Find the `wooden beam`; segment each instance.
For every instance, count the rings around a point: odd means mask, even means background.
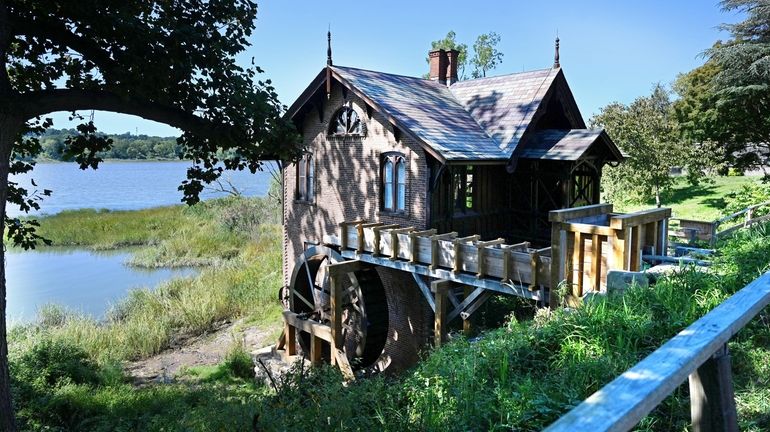
[[[598,204],[574,208],[555,210],[549,211],[549,222],[565,222],[571,219],[580,218],[590,216],[594,216],[602,214],[611,213],[613,208],[613,204]]]
[[[656,208],[632,213],[613,216],[610,219],[609,225],[611,228],[621,230],[631,226],[636,226],[669,218],[671,215],[671,208]]]
[[[285,323],[285,330],[284,330],[286,338],[285,346],[286,348],[286,353],[288,356],[292,356],[296,355],[296,335],[294,326],[290,325],[289,323]]]
[[[311,345],[310,350],[310,359],[311,365],[320,365],[322,358],[322,351],[323,351],[322,347],[323,341],[321,338],[311,335],[310,340]]]
[[[332,342],[331,327],[314,320],[308,319],[300,319],[296,313],[289,311],[284,311],[283,314],[284,320],[289,327],[311,334],[310,335],[329,342]],[[291,337],[296,340],[295,336]]]
[[[431,282],[431,289],[435,294],[435,301],[436,307],[434,317],[434,346],[439,348],[446,339],[446,311],[447,295],[448,291],[453,284],[451,281],[443,280]]]
[[[641,263],[641,252],[643,231],[641,225],[636,225],[629,228],[631,233],[631,239],[629,249],[629,271],[640,271]]]

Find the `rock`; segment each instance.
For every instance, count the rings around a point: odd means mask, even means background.
[[[617,270],[610,270],[607,274],[607,280],[606,284],[608,294],[623,294],[626,290],[632,286],[636,286],[646,288],[649,286],[649,280],[646,274],[642,272],[636,272]]]

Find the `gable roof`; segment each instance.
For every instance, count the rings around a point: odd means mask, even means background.
[[[392,117],[400,128],[408,130],[426,144],[437,151],[448,160],[506,159],[511,155],[500,149],[497,142],[487,134],[457,100],[446,86],[435,81],[346,67],[333,66],[332,70],[344,81],[367,96],[380,111]]]
[[[574,161],[580,159],[597,142],[602,143],[608,147],[610,153],[618,160],[623,160],[623,155],[603,129],[580,129],[564,130],[548,129],[535,132],[527,137],[526,141],[522,145],[517,154],[520,158],[559,160],[567,160]]]
[[[449,86],[430,80],[348,67],[330,66],[330,75],[380,113],[395,127],[419,143],[440,161],[506,161],[514,157],[525,157],[529,154],[537,154],[537,140],[533,142],[534,147],[526,151],[517,151],[520,142],[527,139],[531,127],[544,112],[548,101],[557,96],[565,109],[572,128],[586,128],[560,67],[457,82]],[[320,92],[327,76],[324,68],[286,113],[287,117],[294,118],[312,98]],[[555,150],[544,152],[538,159],[561,155],[559,146]],[[562,146],[585,143],[576,141],[573,136],[563,142]],[[611,153],[622,156],[610,139]]]
[[[500,149],[510,157],[551,87],[559,69],[545,69],[540,70],[458,82],[449,87],[452,94],[462,103],[465,108],[497,143]]]

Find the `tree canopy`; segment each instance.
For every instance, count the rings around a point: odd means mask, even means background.
[[[722,25],[722,28],[730,32],[732,40],[715,44],[706,54],[711,64],[717,69],[712,81],[716,97],[713,106],[721,116],[724,127],[717,129],[717,137],[709,137],[718,140],[726,136],[729,140],[729,151],[741,153],[734,163],[741,167],[770,163],[770,3],[766,0],[725,0],[721,3],[723,10],[743,12],[745,19],[739,23]]]
[[[650,95],[637,98],[630,104],[613,103],[603,108],[590,121],[592,127],[603,127],[617,144],[630,157],[618,167],[606,167],[602,180],[602,185],[606,197],[613,201],[644,201],[654,197],[658,206],[662,204],[662,194],[669,190],[675,180],[670,174],[672,167],[687,167],[691,180],[696,181],[702,170],[710,166],[712,147],[681,140],[676,120],[674,116],[669,91],[658,83],[653,88]]]
[[[34,158],[42,151],[38,135],[53,124],[45,115],[57,111],[74,112],[80,110],[101,110],[135,115],[179,128],[184,132],[177,140],[182,157],[193,162],[180,188],[187,203],[196,203],[205,183],[216,180],[224,169],[257,171],[266,159],[294,159],[298,153],[299,140],[291,123],[282,117],[284,109],[269,79],[260,80],[261,69],[253,63],[246,67],[236,63],[236,56],[245,50],[255,25],[257,4],[249,0],[207,1],[194,0],[129,2],[113,0],[0,0],[0,157],[11,164],[0,163],[0,220],[14,241],[28,247],[35,246],[34,224],[8,219],[5,212],[5,200],[24,209],[39,207],[39,198],[47,192],[27,191],[8,181],[8,174],[28,172],[34,168]],[[98,132],[93,122],[84,120],[66,142],[64,151],[84,169],[98,166],[102,152],[109,149],[113,143]],[[15,429],[10,401],[5,326],[5,269],[0,269],[0,430]]]
[[[431,42],[431,50],[435,50],[440,49],[449,50],[453,49],[459,51],[458,60],[458,80],[464,80],[470,78],[466,72],[469,65],[473,67],[470,77],[476,78],[485,77],[487,72],[496,68],[502,61],[503,54],[496,49],[500,41],[500,36],[496,33],[492,32],[479,35],[473,45],[473,57],[469,58],[468,44],[457,42],[455,31],[450,30],[444,38],[437,40]],[[427,57],[425,61],[430,61]]]

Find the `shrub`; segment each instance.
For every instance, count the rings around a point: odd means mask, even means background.
[[[766,201],[770,201],[770,184],[758,183],[744,184],[738,191],[726,194],[725,199],[726,204],[725,209],[725,214],[731,214],[744,209],[752,205],[761,203]],[[755,210],[754,215],[755,217],[764,215],[769,213],[770,209],[765,207]]]
[[[16,381],[25,383],[41,390],[51,386],[58,386],[70,383],[79,384],[98,384],[100,380],[96,365],[82,348],[63,342],[44,337],[27,351],[22,353],[12,364],[14,377]]]

